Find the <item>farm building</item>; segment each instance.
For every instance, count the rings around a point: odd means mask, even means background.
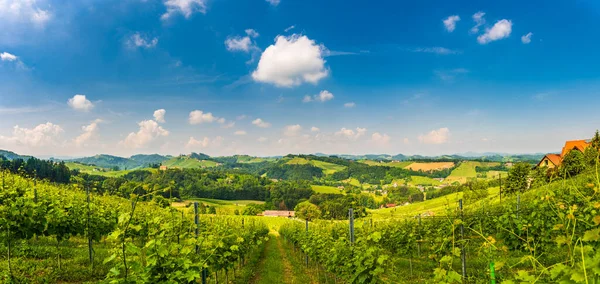
[[[167,166],[163,165],[161,165],[159,169],[162,171],[165,171],[169,168]]]
[[[295,215],[295,211],[291,211],[273,210],[265,210],[262,215],[268,217],[294,217]]]
[[[537,165],[537,167],[555,168],[561,165],[563,159],[570,151],[575,150],[579,151],[583,153],[588,146],[590,146],[590,140],[573,140],[571,141],[567,141],[562,149],[561,154],[549,154],[545,155],[541,161]]]

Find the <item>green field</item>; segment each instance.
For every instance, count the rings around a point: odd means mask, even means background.
[[[69,169],[74,170],[79,170],[80,172],[92,175],[97,175],[107,177],[120,177],[134,170],[125,170],[113,171],[109,169],[102,168],[94,166],[71,162],[66,162],[65,164]],[[147,168],[145,169],[138,169],[141,170],[154,170]]]
[[[216,207],[217,215],[234,215],[236,209],[241,213],[246,205],[251,204],[264,204],[264,201],[250,200],[226,200],[203,198],[195,198],[180,202],[175,202],[171,204],[175,207],[186,207],[190,203],[195,202],[193,201],[201,202],[207,205]]]
[[[199,160],[185,156],[178,156],[180,157],[175,157],[162,163],[162,165],[169,167],[180,168],[197,168],[214,167],[218,165],[218,163],[213,161],[207,160]]]
[[[470,179],[473,179],[477,177],[476,168],[477,166],[482,167],[487,167],[496,166],[500,164],[495,162],[483,162],[469,161],[465,161],[460,163],[460,165],[452,171],[450,175],[446,178],[445,182],[450,183],[456,182],[465,183]]]
[[[303,165],[310,164],[316,167],[323,169],[323,172],[327,175],[333,174],[334,173],[338,171],[344,170],[346,168],[345,166],[331,163],[317,160],[308,160],[304,158],[296,157],[287,162],[286,164],[295,165]]]
[[[345,194],[345,192],[335,187],[329,186],[315,185],[311,185],[312,189],[317,193],[332,194]]]
[[[368,211],[374,219],[378,219],[394,217],[404,217],[415,216],[419,214],[440,215],[445,215],[447,210],[453,210],[457,208],[458,204],[458,200],[462,198],[463,194],[461,191],[457,193],[448,195],[420,202],[416,202],[405,206],[399,206],[391,208],[386,208],[371,210]],[[487,189],[489,196],[485,199],[484,199],[487,204],[492,204],[499,203],[499,188],[497,187]],[[480,206],[481,201],[475,204],[465,204],[466,207],[475,206]]]
[[[429,177],[419,176],[411,176],[411,181],[407,184],[411,185],[415,185],[432,186],[440,185],[442,183]]]
[[[379,166],[396,167],[403,168],[410,165],[415,162],[409,161],[397,161],[385,162],[381,163],[376,161],[370,160],[361,160],[362,163],[372,166]]]

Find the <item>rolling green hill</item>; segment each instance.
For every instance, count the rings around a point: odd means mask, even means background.
[[[322,169],[324,173],[328,175],[345,169],[346,168],[345,166],[327,162],[318,160],[309,160],[305,158],[297,157],[295,157],[286,162],[286,164],[295,165],[301,165],[310,164],[314,166]]]
[[[186,156],[178,156],[163,162],[162,165],[169,167],[178,168],[201,168],[214,167],[218,165],[218,163],[214,161],[208,160],[199,160]]]

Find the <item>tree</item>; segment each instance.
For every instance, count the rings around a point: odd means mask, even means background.
[[[251,203],[251,204],[246,205],[242,213],[242,215],[246,215],[255,216],[259,214],[264,211],[264,206],[260,204],[255,204]]]
[[[587,167],[592,168],[596,168],[597,165],[599,161],[599,150],[596,148],[592,146],[593,147],[587,147],[584,152],[583,155],[584,157],[584,161]]]
[[[591,141],[591,146],[595,148],[596,150],[600,151],[600,133],[597,129],[595,133],[595,134]]]
[[[564,176],[574,176],[584,171],[586,167],[584,156],[580,151],[576,150],[571,150],[565,156],[561,165],[561,174]]]
[[[509,175],[506,181],[506,186],[505,188],[506,192],[511,193],[522,192],[528,188],[528,180],[531,169],[531,165],[527,163],[523,162],[519,162],[514,165],[509,171]]]
[[[321,214],[319,207],[307,201],[305,201],[300,203],[294,208],[295,212],[295,216],[301,219],[307,220],[310,221],[320,218]]]

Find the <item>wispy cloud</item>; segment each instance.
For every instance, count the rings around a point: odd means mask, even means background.
[[[457,69],[443,70],[435,70],[434,73],[441,80],[450,82],[455,80],[457,76],[468,73],[470,71],[464,68],[455,68]]]
[[[460,51],[451,49],[443,47],[419,47],[417,48],[410,49],[408,50],[412,52],[423,53],[432,53],[442,55],[450,55],[463,53]]]

